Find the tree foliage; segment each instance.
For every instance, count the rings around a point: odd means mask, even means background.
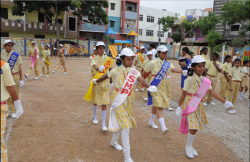
[[[245,45],[246,40],[242,39],[244,38],[238,37],[236,37],[232,39],[231,45],[234,47],[244,47]]]
[[[215,47],[217,42],[222,39],[222,35],[220,33],[213,30],[212,30],[210,31],[209,31],[207,36],[206,37],[208,44],[208,46],[212,48]]]
[[[219,19],[216,15],[215,17],[215,13],[211,12],[209,12],[208,16],[206,16],[202,18],[201,18],[197,21],[195,23],[195,27],[199,29],[203,35],[208,35],[208,32],[212,30],[215,30],[216,25],[219,21]]]
[[[179,34],[174,33],[174,35],[173,33],[171,37],[174,41],[174,42],[178,43],[181,42],[182,38],[182,36],[183,35]]]
[[[178,17],[176,17],[166,16],[168,17],[164,17],[160,19],[161,24],[163,25],[163,30],[164,32],[168,32],[169,30],[170,29],[174,27],[174,23],[178,20]]]
[[[228,50],[228,46],[227,43],[222,43],[224,44],[220,44],[214,47],[213,50],[214,53],[221,53],[223,50],[223,45],[225,45],[225,50]]]

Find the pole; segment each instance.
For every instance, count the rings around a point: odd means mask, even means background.
[[[160,35],[161,37],[160,26],[160,20],[158,21],[159,27],[159,40],[158,38],[159,42],[159,46],[160,44],[160,40],[161,42]]]
[[[222,66],[224,62],[224,55],[225,49],[225,45],[223,45],[222,58]]]

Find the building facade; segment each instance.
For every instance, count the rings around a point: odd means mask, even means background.
[[[203,17],[208,16],[209,12],[211,12],[211,8],[208,8],[203,10],[201,9],[187,9],[185,13],[186,18],[188,19],[192,19],[196,18],[194,19],[198,20]]]
[[[168,11],[164,10],[166,9],[159,10],[161,9],[156,9],[140,6],[139,19],[139,28],[138,32],[139,36],[139,40],[140,40],[145,43],[153,43],[159,42],[159,36],[161,40],[161,44],[166,44],[166,42],[165,42],[169,32],[163,32],[162,30],[163,26],[161,24],[160,26],[160,30],[159,27],[158,20],[163,17],[172,16],[177,16],[180,14]]]

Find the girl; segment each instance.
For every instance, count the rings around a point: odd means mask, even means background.
[[[166,129],[163,113],[163,109],[165,109],[169,107],[169,100],[166,91],[167,79],[166,75],[168,72],[185,73],[187,72],[185,71],[183,72],[182,70],[178,69],[175,68],[170,62],[166,61],[167,57],[167,53],[168,49],[163,45],[162,45],[157,48],[157,53],[159,57],[155,60],[151,61],[145,68],[143,74],[142,72],[142,76],[144,76],[148,73],[151,72],[152,76],[151,81],[150,79],[151,85],[157,85],[158,92],[154,93],[149,93],[149,99],[148,106],[153,105],[152,112],[148,125],[153,128],[155,129],[159,128],[154,124],[154,120],[157,114],[158,119],[162,129],[163,134],[165,134],[169,131],[167,127]]]
[[[189,65],[191,64],[191,56],[189,55],[189,51],[188,47],[184,47],[182,50],[182,57],[183,57],[187,58],[185,59],[185,63],[183,62],[179,62],[179,66],[180,64],[182,68],[182,70],[187,70]],[[188,77],[183,75],[181,77],[181,91],[183,88],[185,79]]]
[[[244,68],[242,69],[243,73],[242,82],[241,88],[242,86],[242,90],[244,90],[245,87],[245,91],[243,91],[240,93],[240,98],[241,100],[248,99],[244,97],[245,94],[248,90],[248,77],[250,76],[249,73],[250,61],[248,60],[244,60],[243,62]]]
[[[241,81],[242,74],[242,70],[240,69],[241,61],[240,59],[236,58],[233,63],[233,68],[230,69],[229,74],[229,90],[228,101],[232,102],[234,107],[237,99],[239,88],[241,93],[242,91],[241,85],[242,83],[242,79]],[[235,111],[233,107],[232,109],[228,109],[228,113],[229,113],[233,114],[237,112]]]
[[[150,84],[148,83],[141,77],[140,72],[131,67],[133,64],[133,60],[135,55],[132,50],[126,48],[121,51],[121,55],[120,57],[123,63],[122,66],[119,67],[111,71],[107,74],[106,74],[97,80],[95,79],[93,80],[94,84],[98,84],[106,79],[113,77],[114,79],[115,91],[113,91],[112,97],[111,97],[113,101],[111,102],[114,102],[111,107],[110,122],[109,126],[110,124],[109,130],[113,132],[114,132],[113,137],[111,141],[111,145],[117,150],[121,150],[123,149],[124,157],[124,162],[133,162],[133,161],[130,156],[130,152],[129,137],[130,128],[135,127],[136,129],[136,124],[133,112],[133,108],[135,97],[133,88],[132,88],[135,81],[131,84],[125,84],[124,86],[124,82],[128,83],[127,81],[131,77],[127,78],[128,74],[132,74],[132,69],[133,71],[138,73],[134,74],[136,79],[137,80],[144,86],[148,88],[148,90],[152,92],[156,92],[157,88],[154,86],[150,86]],[[122,96],[121,95],[125,87],[129,87],[130,89],[128,96],[126,96],[125,100],[120,105],[115,108],[115,115],[114,115],[118,124],[118,128],[116,129],[111,129],[113,125],[112,124],[111,120],[113,116],[112,115],[112,108],[114,103],[119,102],[115,99],[120,98],[117,100],[121,100]],[[120,132],[122,132],[122,140],[123,148],[118,144],[117,140],[118,140]]]
[[[150,51],[148,52],[147,53],[147,58],[149,58],[145,61],[144,62],[142,66],[144,72],[144,68],[148,65],[148,63],[152,61],[153,57],[153,53]],[[151,80],[152,75],[153,74],[149,73],[148,74],[144,76],[144,78],[149,84],[150,82],[150,78]],[[148,99],[148,92],[146,89],[143,93],[144,102],[145,101],[149,100]]]
[[[221,75],[220,80],[220,89],[219,93],[221,97],[222,97],[226,100],[228,96],[228,88],[229,84],[228,86],[229,78],[229,71],[232,66],[231,61],[231,57],[230,55],[226,55],[224,61],[225,62],[222,67],[222,71],[223,75]]]
[[[191,105],[193,109],[193,112],[192,112],[185,117],[184,115],[184,120],[187,120],[188,126],[188,132],[184,133],[184,134],[188,133],[188,137],[186,147],[185,145],[186,155],[190,158],[194,158],[194,156],[198,156],[198,154],[192,146],[193,141],[196,133],[199,128],[201,130],[204,124],[208,124],[207,117],[203,107],[203,98],[207,89],[211,94],[212,96],[222,102],[226,108],[229,108],[233,106],[232,104],[221,97],[212,89],[211,84],[207,83],[203,83],[204,78],[203,77],[205,74],[205,61],[202,56],[198,55],[193,58],[192,62],[191,67],[188,71],[188,73],[189,77],[185,81],[183,91],[176,111],[176,115],[180,115],[181,113],[181,106],[185,112],[186,114],[186,111],[191,109]],[[201,100],[196,100],[197,102],[196,106],[192,104],[190,104],[190,100],[195,97],[192,96],[199,96]],[[202,95],[196,95],[199,88],[205,86],[208,88],[202,91]],[[210,80],[206,78],[206,81],[212,82]],[[201,91],[199,89],[199,94],[200,94]]]

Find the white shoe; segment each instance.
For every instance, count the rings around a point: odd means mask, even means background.
[[[247,98],[243,96],[242,98],[246,100]]]
[[[169,107],[168,109],[169,111],[173,111],[173,108]]]
[[[138,92],[138,89],[136,89],[135,92]]]
[[[95,118],[93,118],[93,122],[94,124],[98,124],[98,120]]]
[[[124,162],[135,162],[131,159],[133,158],[131,158],[127,160],[124,160]]]
[[[244,99],[242,97],[238,97],[240,98],[238,99],[243,101]]]
[[[141,89],[142,93],[144,90],[145,89]]]
[[[67,74],[67,72],[64,72],[64,74]]]
[[[149,98],[144,98],[144,101],[147,101],[148,99]]]
[[[207,106],[207,103],[203,103],[204,106]]]
[[[167,127],[166,129],[162,131],[163,135],[166,135],[169,131],[169,129]]]
[[[231,109],[234,114],[235,114],[237,113],[238,112],[233,109]]]
[[[104,132],[108,130],[109,129],[105,126],[103,126],[102,129]]]
[[[214,105],[216,104],[212,102],[209,104]]]
[[[36,80],[39,78],[37,77],[33,78]]]
[[[112,144],[111,144],[115,149],[119,151],[123,150],[122,146],[119,145],[117,141],[116,143]]]
[[[158,129],[158,126],[153,123],[151,124],[152,123],[148,123],[149,126],[155,129]]]
[[[227,113],[234,114],[234,110],[233,112],[231,108],[230,110],[226,111],[229,112]]]
[[[41,74],[40,76],[43,77],[45,75]]]
[[[194,158],[193,152],[191,148],[189,148],[185,147],[186,153],[187,156],[192,159],[193,158]]]
[[[29,75],[27,74],[23,75],[27,78],[25,79],[29,79]]]
[[[46,76],[49,77],[49,75]]]
[[[17,118],[16,113],[12,113],[11,116],[14,120],[15,119]]]
[[[194,156],[198,156],[198,154],[194,148],[192,148],[193,157]]]
[[[54,71],[52,71],[52,73],[57,73]]]

